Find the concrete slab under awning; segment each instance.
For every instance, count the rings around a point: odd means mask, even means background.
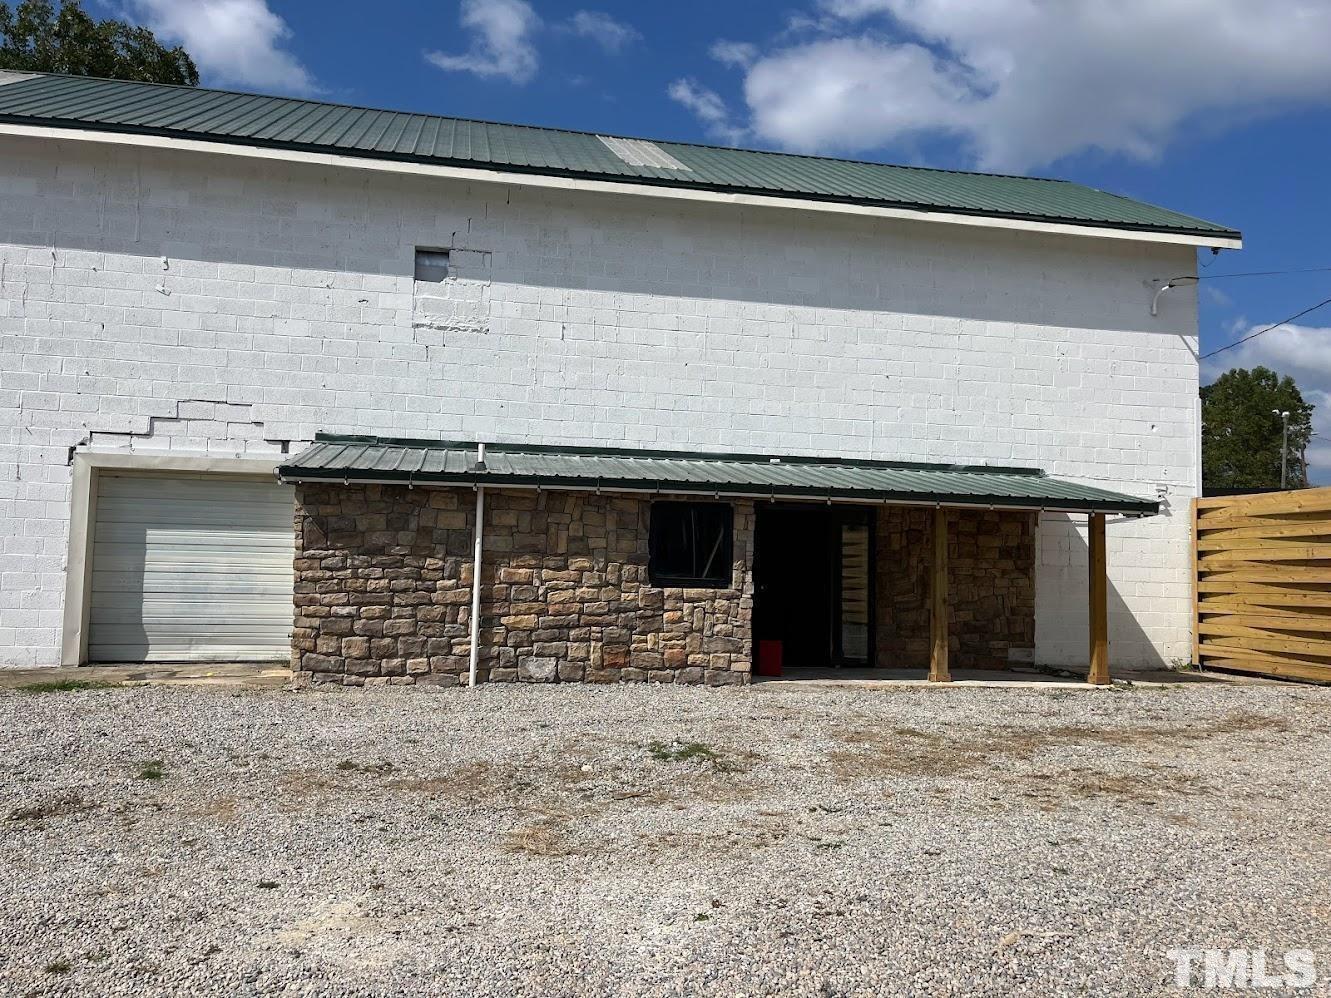
[[[962,669],[952,670],[950,683],[932,682],[926,678],[926,670],[917,668],[834,668],[800,669],[796,668],[779,677],[753,676],[753,686],[771,690],[844,689],[892,689],[915,688],[943,689],[961,687],[993,689],[1046,690],[1103,690],[1126,686],[1157,688],[1182,684],[1203,683],[1251,684],[1249,677],[1210,673],[1157,670],[1120,673],[1110,686],[1092,684],[1050,672],[1005,670]]]

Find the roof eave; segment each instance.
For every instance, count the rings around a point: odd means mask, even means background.
[[[662,178],[614,177],[553,169],[544,171],[399,157],[371,150],[330,152],[289,144],[237,139],[227,140],[175,134],[159,129],[88,127],[78,122],[0,115],[0,135],[82,141],[310,163],[326,166],[440,177],[470,182],[636,195],[667,199],[717,202],[740,206],[785,208],[906,220],[1228,249],[1242,249],[1242,234],[1233,230],[1176,229],[1074,219],[971,212],[957,209],[852,200],[839,200],[810,195],[673,183]]]
[[[493,472],[417,472],[304,467],[288,463],[277,468],[278,481],[288,484],[381,484],[432,487],[484,487],[593,492],[662,494],[773,500],[829,501],[976,509],[1068,513],[1111,513],[1137,517],[1158,515],[1159,503],[1145,500],[1096,499],[1079,500],[906,491],[787,486],[756,487],[750,484],[673,482],[649,479],[573,478],[565,476],[522,475]]]

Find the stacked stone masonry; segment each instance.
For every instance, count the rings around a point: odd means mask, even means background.
[[[721,685],[746,684],[750,679],[753,504],[735,503],[733,584],[726,588],[661,588],[650,585],[646,574],[650,500],[579,493],[487,490],[478,678],[484,681],[653,681]],[[472,490],[338,485],[297,485],[293,670],[308,681],[353,684],[465,683],[468,669],[475,494]]]
[[[1035,557],[1036,513],[956,510],[948,514],[949,657],[952,668],[1007,668],[1016,651],[1033,649],[1035,641]],[[931,569],[933,509],[889,506],[879,510],[877,526],[877,663],[883,667],[927,668],[929,660],[930,632],[929,590]]]
[[[650,681],[723,685],[748,683],[751,667],[753,505],[736,502],[732,583],[728,588],[662,588],[649,584],[647,543],[651,501],[581,493],[490,490],[487,495],[478,676],[483,681]],[[304,680],[353,684],[464,683],[469,666],[472,554],[475,495],[471,490],[338,485],[297,486],[293,668]],[[954,667],[1005,668],[1015,652],[1034,644],[1035,514],[976,511],[950,514],[949,568],[951,653]],[[922,668],[928,663],[931,510],[884,506],[877,518],[877,665]]]

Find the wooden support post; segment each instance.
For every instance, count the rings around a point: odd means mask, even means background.
[[[949,653],[948,642],[948,546],[947,513],[943,507],[935,507],[933,528],[933,554],[931,570],[931,653],[928,680],[932,682],[950,682],[948,658]]]
[[[1088,521],[1089,581],[1090,662],[1087,683],[1095,685],[1106,685],[1110,682],[1109,667],[1107,612],[1108,590],[1106,550],[1105,513],[1091,513]]]

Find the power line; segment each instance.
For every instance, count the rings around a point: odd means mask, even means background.
[[[1226,345],[1201,356],[1203,360],[1238,346],[1263,334],[1290,323],[1299,318],[1325,306],[1331,304],[1331,298],[1328,298],[1301,311],[1285,319],[1249,334],[1234,342]]]
[[[1257,272],[1252,272],[1228,274],[1200,275],[1193,279],[1200,280],[1254,277],[1259,276],[1271,276],[1314,273],[1331,272],[1331,267],[1316,267],[1314,268]]]
[[[1315,267],[1315,268],[1223,274],[1180,275],[1169,279],[1167,283],[1172,284],[1177,281],[1194,281],[1265,276],[1276,276],[1331,272],[1331,267]]]

